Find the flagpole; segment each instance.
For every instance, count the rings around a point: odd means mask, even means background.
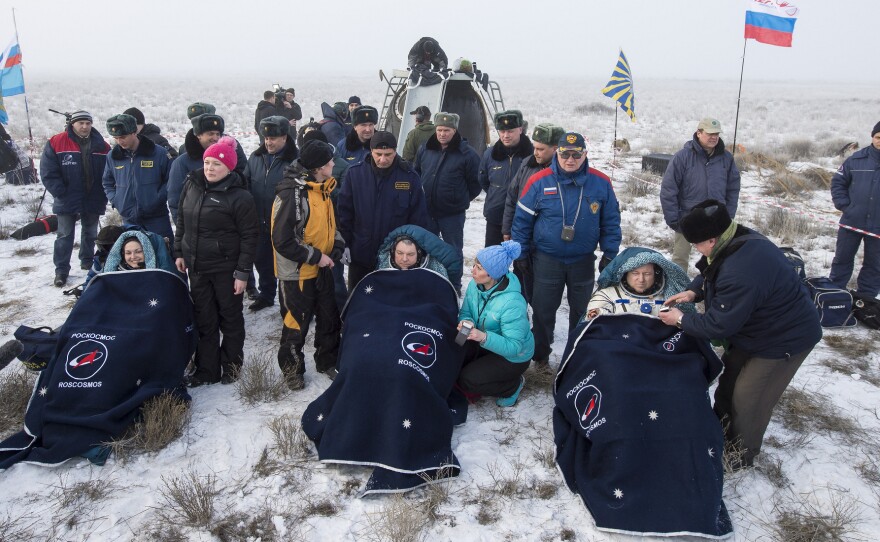
[[[34,157],[34,139],[32,133],[31,123],[27,98],[26,85],[24,85],[24,99],[26,114],[28,129],[30,159],[33,161]],[[16,42],[20,50],[21,43],[19,38],[15,13],[15,9],[13,6],[12,11]],[[32,167],[33,182],[38,182],[36,168]],[[23,62],[21,66],[22,70],[22,83],[24,83],[24,66]]]
[[[742,60],[741,73],[739,84],[739,88],[737,100],[737,104],[735,120],[735,125],[733,141],[733,148],[731,149],[732,155],[736,155],[736,143],[738,123],[738,118],[740,107],[740,103],[742,86],[744,69],[744,64],[746,52],[746,46],[748,42],[748,38],[744,38],[744,44]]]

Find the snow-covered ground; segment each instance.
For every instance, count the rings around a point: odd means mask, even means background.
[[[324,390],[330,381],[307,366],[306,388],[275,402],[246,406],[232,386],[210,386],[192,390],[192,419],[183,437],[155,455],[141,455],[124,465],[112,457],[103,468],[75,460],[55,469],[20,464],[0,474],[0,540],[134,540],[159,539],[208,540],[347,540],[378,539],[384,519],[433,495],[420,489],[401,500],[389,497],[357,499],[355,488],[367,479],[368,469],[326,467],[314,460],[290,464],[276,473],[256,467],[273,441],[267,422],[284,413],[298,420],[306,406]],[[778,522],[807,512],[833,520],[850,511],[854,519],[838,539],[873,540],[880,538],[880,456],[877,451],[880,395],[876,332],[862,328],[828,331],[791,384],[815,400],[823,415],[799,434],[776,415],[768,428],[761,468],[728,476],[724,498],[734,520],[734,541],[781,540]],[[529,370],[525,389],[516,408],[500,409],[487,400],[471,409],[468,422],[453,433],[453,448],[463,467],[461,476],[451,482],[437,519],[421,533],[427,540],[628,540],[626,536],[598,532],[580,500],[566,489],[552,462],[551,394],[547,382]],[[612,167],[613,103],[599,93],[605,81],[509,79],[493,74],[501,83],[507,107],[521,109],[529,123],[553,122],[588,136],[591,165],[611,174],[621,203],[625,246],[642,244],[670,255],[671,235],[662,222],[656,186],[636,191],[642,153],[676,151],[690,136],[701,116],[719,117],[728,146],[732,143],[737,81],[645,81],[636,86],[637,123],[619,118],[618,136],[627,138],[633,148]],[[135,105],[177,145],[188,127],[184,108],[193,101],[212,102],[249,153],[257,147],[257,137],[251,133],[255,106],[269,82],[68,80],[29,82],[29,104],[35,138],[41,141],[60,130],[64,120],[45,109],[91,111],[101,132],[106,118]],[[833,171],[842,160],[822,151],[849,140],[865,145],[880,110],[880,84],[745,82],[737,143],[751,151],[775,154],[795,139],[813,142],[815,157],[791,167],[817,166]],[[7,341],[19,324],[59,326],[72,305],[52,284],[52,235],[22,241],[0,240],[0,342]],[[802,232],[774,238],[781,244],[794,245],[806,258],[808,275],[826,275],[833,255],[836,215],[826,190],[769,198],[767,172],[745,171],[738,220],[759,227],[780,216],[792,217]],[[216,476],[215,526],[234,518],[225,530],[170,525],[161,518],[169,509],[161,494],[167,480],[190,472]],[[318,81],[280,81],[294,86],[306,117],[320,117],[319,105],[358,94],[365,103],[380,106],[385,88],[373,78],[353,78]],[[281,323],[275,309],[245,314],[247,331],[246,360],[259,355],[274,356]],[[33,219],[26,206],[42,193],[41,186],[16,187],[0,186],[1,221],[16,228]],[[468,270],[484,236],[481,195],[467,212],[465,266]],[[109,489],[107,497],[68,503],[61,496],[65,489],[89,480]],[[825,427],[826,414],[836,412],[857,424],[863,435],[847,438]],[[6,101],[16,139],[25,137],[23,100],[14,98]],[[566,341],[567,305],[562,301],[551,362],[557,364]],[[68,284],[76,284],[86,275],[74,266]],[[23,370],[16,361],[0,374]],[[778,204],[798,212],[773,211]],[[51,195],[42,208],[51,210]]]

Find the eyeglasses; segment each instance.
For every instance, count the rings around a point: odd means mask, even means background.
[[[578,160],[584,156],[584,152],[570,151],[562,151],[558,152],[558,156],[563,160],[573,159]]]

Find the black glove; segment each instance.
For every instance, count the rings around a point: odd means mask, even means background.
[[[601,273],[604,269],[612,260],[613,259],[606,257],[608,256],[602,256],[599,262],[598,267],[599,273]]]

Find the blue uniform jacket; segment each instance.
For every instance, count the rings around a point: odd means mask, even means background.
[[[283,178],[285,169],[297,158],[299,154],[293,139],[288,135],[286,143],[281,152],[277,153],[270,162],[268,153],[264,144],[251,154],[246,167],[244,176],[248,189],[252,195],[255,203],[260,227],[260,232],[268,235],[271,230],[271,215],[276,193],[276,188]]]
[[[523,257],[536,250],[558,259],[567,264],[582,260],[585,255],[593,253],[598,246],[610,261],[618,253],[622,235],[621,231],[619,206],[610,179],[600,171],[590,168],[587,160],[578,172],[570,174],[562,171],[554,154],[550,167],[538,172],[528,180],[517,205],[512,226],[512,238],[521,244]],[[570,241],[562,241],[563,217],[563,200],[565,212],[565,224],[575,226],[574,238]],[[576,212],[581,194],[580,213]]]
[[[697,204],[709,198],[724,202],[731,217],[735,218],[740,190],[740,175],[731,153],[725,150],[723,141],[719,140],[711,159],[700,145],[695,134],[692,140],[685,143],[683,148],[674,155],[664,174],[661,186],[660,199],[665,221],[671,228],[677,231],[679,220]]]
[[[107,201],[101,182],[106,160],[110,147],[96,129],[92,128],[90,136],[91,154],[88,159],[92,174],[91,186],[86,186],[86,181],[80,147],[76,141],[78,138],[70,125],[66,131],[53,136],[45,145],[40,164],[40,171],[43,184],[54,199],[53,212],[57,214],[67,214],[86,213],[103,215],[106,209]]]
[[[875,233],[880,233],[880,151],[870,145],[855,153],[843,163],[832,179],[831,189],[832,199],[835,207],[843,212],[840,223]]]
[[[419,149],[414,164],[414,168],[421,178],[426,197],[427,210],[433,218],[441,218],[460,214],[467,210],[471,201],[479,195],[481,191],[478,179],[480,157],[457,132],[444,151],[437,139],[436,134],[431,136],[424,146]]]
[[[486,192],[486,196],[483,208],[483,215],[490,224],[502,224],[504,216],[507,191],[512,180],[516,175],[523,161],[533,155],[533,147],[531,141],[523,134],[518,144],[510,149],[504,147],[500,140],[485,150],[480,164],[478,176],[481,187]]]
[[[355,130],[353,130],[347,135],[336,143],[336,147],[335,156],[345,161],[350,166],[363,162],[366,157],[370,154],[370,148],[369,141],[365,144],[361,142]]]
[[[738,226],[735,236],[707,266],[705,256],[696,264],[702,273],[694,279],[688,289],[697,293],[696,301],[705,300],[705,314],[685,313],[682,319],[682,328],[687,334],[706,339],[727,339],[733,348],[744,350],[751,356],[779,359],[802,352],[814,346],[823,336],[816,308],[799,278],[782,252],[768,239],[746,227]]]
[[[167,199],[167,192],[170,161],[167,150],[142,136],[138,136],[139,142],[138,147],[133,154],[123,149],[118,145],[114,146],[107,158],[103,179],[104,190],[109,201],[127,223],[139,224],[144,219],[168,216]]]
[[[411,224],[427,228],[427,213],[421,180],[408,163],[396,158],[387,176],[376,176],[372,159],[369,155],[366,160],[349,168],[337,201],[337,228],[345,241],[345,246],[349,248],[353,263],[374,268],[378,250],[388,233],[401,226]]]

